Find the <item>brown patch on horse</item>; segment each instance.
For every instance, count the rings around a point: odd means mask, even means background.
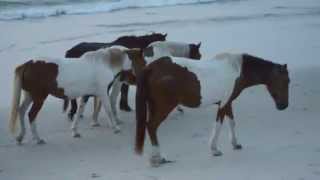
[[[137,128],[136,129],[136,144],[135,149],[136,153],[141,154],[143,150],[145,131],[146,126],[153,146],[158,146],[158,141],[156,132],[161,122],[165,120],[168,114],[179,104],[189,107],[195,108],[200,106],[201,102],[201,90],[200,83],[195,74],[191,72],[186,68],[172,62],[171,57],[163,57],[149,64],[137,77],[136,109]],[[147,122],[147,107],[148,105],[149,119]]]
[[[54,63],[42,61],[41,60],[35,61],[30,60],[17,68],[22,70],[22,89],[26,90],[27,91],[33,96],[41,96],[43,97],[49,95],[47,94],[51,94],[57,97],[61,98],[65,98],[64,91],[63,89],[59,88],[58,87],[57,80],[56,80],[58,73],[58,65]]]

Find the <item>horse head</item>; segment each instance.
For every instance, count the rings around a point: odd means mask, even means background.
[[[282,65],[277,64],[273,69],[270,75],[270,78],[268,83],[267,84],[267,88],[269,92],[275,103],[278,110],[283,110],[287,108],[288,106],[289,90],[289,86],[290,80],[288,71],[287,66],[286,64]]]
[[[189,44],[190,51],[189,52],[189,58],[194,59],[199,59],[197,60],[201,59],[201,55],[200,50],[201,42],[197,44]]]

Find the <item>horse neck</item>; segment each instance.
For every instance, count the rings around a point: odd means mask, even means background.
[[[250,55],[244,54],[243,56],[242,73],[241,73],[246,83],[245,83],[247,87],[248,87],[261,84],[267,85],[269,83],[271,74],[275,65],[273,62],[267,61]]]

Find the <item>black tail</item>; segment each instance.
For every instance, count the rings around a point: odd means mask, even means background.
[[[147,120],[147,111],[148,91],[148,86],[147,81],[151,70],[147,68],[142,71],[139,75],[137,79],[136,103],[136,131],[135,148],[135,152],[140,155],[142,154],[143,150],[144,143],[145,137],[145,132]]]

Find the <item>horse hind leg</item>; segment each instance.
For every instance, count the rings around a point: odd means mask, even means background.
[[[90,97],[91,96],[85,96],[81,97],[81,99],[79,107],[79,117],[82,118],[84,117],[83,113],[84,113],[86,105]]]
[[[220,103],[219,105],[216,117],[216,121],[213,130],[212,129],[212,134],[210,138],[210,145],[211,151],[213,156],[221,156],[223,153],[219,150],[217,146],[219,137],[220,135],[223,122],[224,115],[222,115],[223,111],[220,107]]]
[[[238,143],[236,136],[235,129],[235,124],[236,126],[235,122],[232,109],[232,108],[231,104],[230,106],[227,110],[227,114],[226,114],[228,118],[229,125],[230,131],[230,135],[231,143],[233,147],[234,150],[238,150],[242,149],[242,145]]]
[[[20,132],[18,136],[16,138],[17,143],[20,144],[21,144],[24,138],[26,130],[24,120],[25,113],[28,108],[32,102],[32,99],[29,93],[25,91],[24,92],[24,98],[20,107],[19,108],[19,112],[20,128]]]
[[[37,144],[45,144],[45,141],[39,137],[37,130],[35,119],[36,119],[38,113],[43,105],[44,102],[47,96],[47,94],[45,97],[39,98],[33,98],[33,103],[31,108],[28,114],[29,116],[29,121],[31,129],[31,130],[33,141],[34,139]]]
[[[159,107],[150,106],[149,115],[150,113],[150,118],[147,125],[147,128],[149,135],[152,147],[152,151],[150,159],[150,165],[153,167],[159,167],[161,164],[170,163],[174,161],[169,161],[162,157],[161,155],[159,143],[157,135],[157,131],[161,123],[165,120],[168,115],[176,106],[176,104],[167,105],[166,103],[166,105]]]

